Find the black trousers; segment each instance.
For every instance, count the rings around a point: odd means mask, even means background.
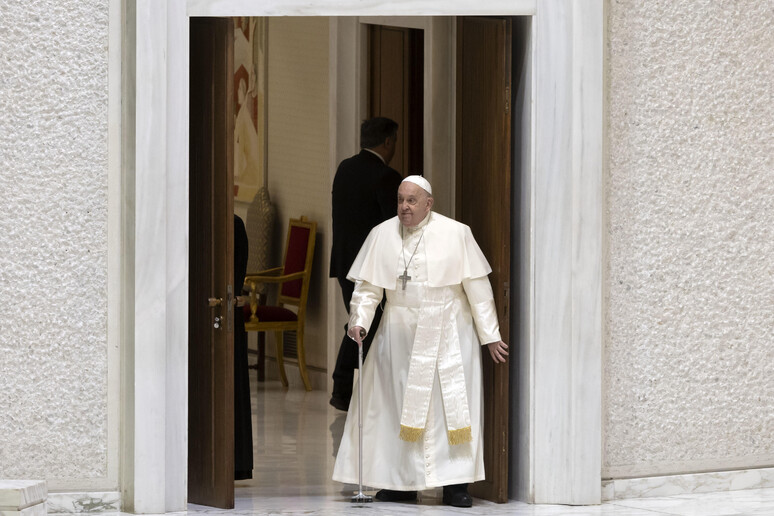
[[[345,333],[338,353],[335,367],[332,376],[334,381],[333,396],[346,400],[351,399],[354,376],[354,370],[358,368],[358,344],[346,334],[349,326],[345,325]],[[367,336],[363,342],[363,353],[365,358],[378,328],[383,311],[380,305],[376,311],[375,315]],[[355,286],[353,282],[342,278],[338,278],[347,312],[350,313],[350,304]]]
[[[245,331],[243,313],[241,308],[234,308],[234,445],[235,455],[234,459],[235,471],[235,480],[248,479],[252,478],[253,465],[253,452],[252,425],[247,345],[247,335]]]

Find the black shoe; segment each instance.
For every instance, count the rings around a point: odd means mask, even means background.
[[[466,508],[472,506],[472,499],[467,491],[467,484],[459,484],[457,485],[443,486],[443,503],[446,505],[450,505],[456,507],[461,507]]]
[[[348,397],[347,399],[340,397],[336,396],[332,396],[329,402],[331,406],[339,410],[348,411],[350,400]]]
[[[252,470],[248,470],[242,471],[237,470],[236,472],[235,470],[235,475],[234,479],[237,480],[241,480],[252,479]]]
[[[417,491],[399,491],[386,489],[382,489],[376,493],[375,498],[380,501],[387,502],[408,502],[417,500]]]

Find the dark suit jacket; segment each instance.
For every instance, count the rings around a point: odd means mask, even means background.
[[[350,268],[369,232],[376,225],[396,215],[397,211],[397,191],[402,179],[399,173],[382,162],[380,158],[366,149],[358,154],[341,162],[334,179],[332,191],[333,234],[330,271],[330,277],[345,279]]]

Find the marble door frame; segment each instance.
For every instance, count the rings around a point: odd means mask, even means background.
[[[123,115],[122,248],[126,261],[122,284],[122,492],[124,509],[138,513],[186,511],[187,462],[188,86],[188,16],[259,16],[272,15],[373,16],[495,14],[532,15],[528,99],[530,142],[523,158],[528,165],[521,188],[526,211],[513,222],[520,225],[525,284],[518,294],[522,317],[520,357],[512,356],[513,377],[519,378],[518,420],[512,430],[512,452],[517,456],[512,495],[534,503],[599,504],[601,484],[602,218],[604,197],[602,187],[604,10],[602,0],[467,0],[370,2],[366,12],[360,0],[263,0],[136,0],[126,3],[124,15]],[[336,118],[337,100],[346,87],[333,57],[331,61],[331,117]],[[345,132],[331,135],[331,156],[338,156],[342,138],[353,138]],[[332,48],[340,33],[331,33]]]

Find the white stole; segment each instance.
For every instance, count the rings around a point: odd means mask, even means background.
[[[460,345],[452,307],[454,293],[450,287],[427,287],[421,304],[417,329],[415,335],[401,414],[400,438],[406,441],[415,442],[419,440],[426,426],[434,380],[437,371],[446,417],[448,442],[453,445],[472,441],[471,424]]]

